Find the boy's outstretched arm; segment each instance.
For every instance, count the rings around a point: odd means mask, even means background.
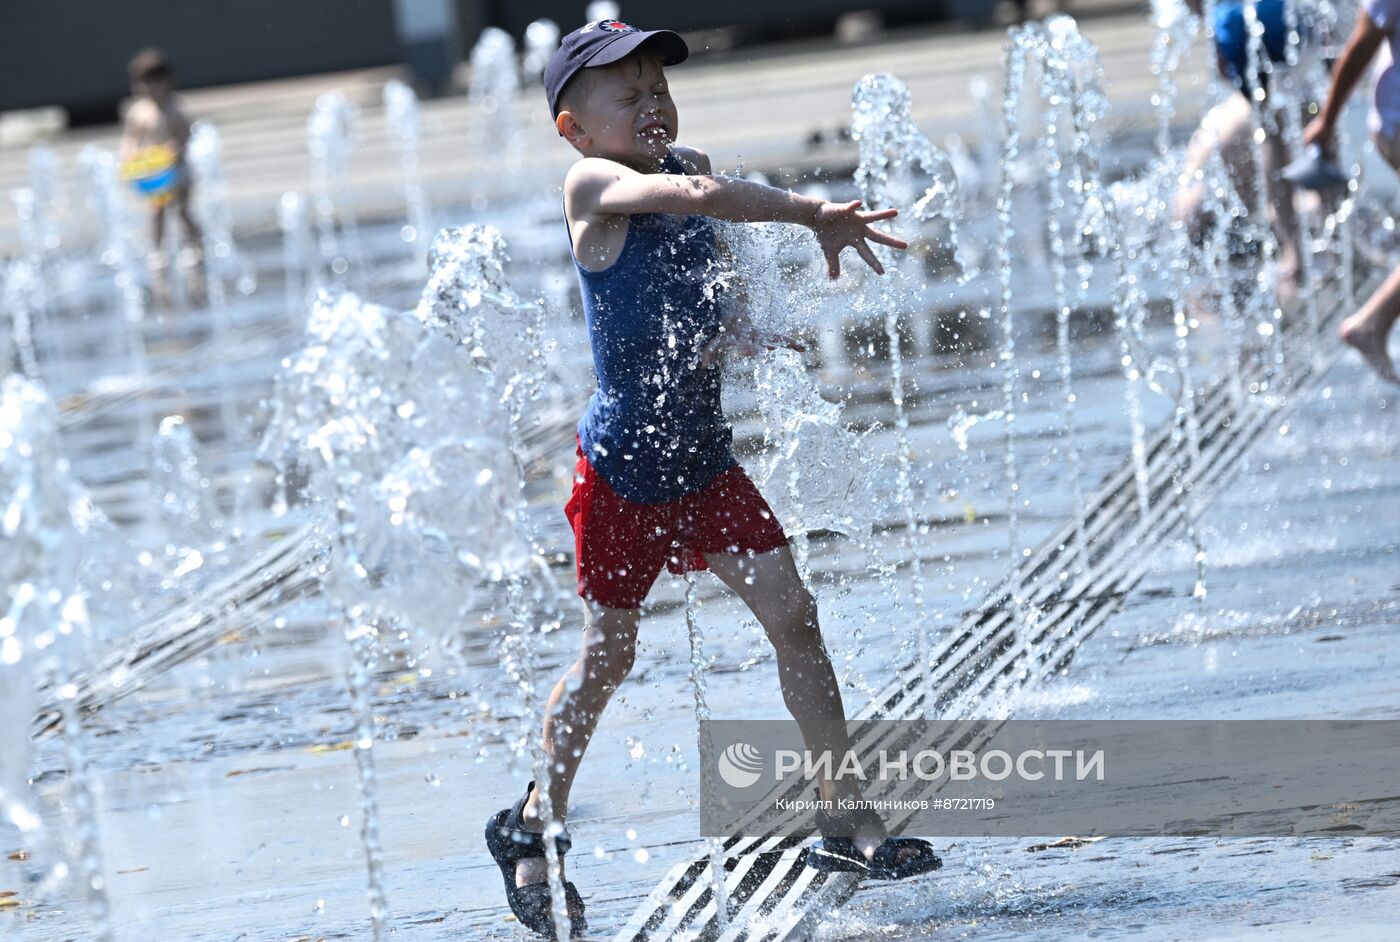
[[[573,219],[651,213],[705,215],[732,222],[777,222],[805,225],[813,229],[826,259],[829,278],[837,278],[840,272],[839,253],[844,247],[853,247],[874,271],[883,274],[883,268],[867,242],[872,241],[902,250],[909,246],[904,240],[876,229],[871,224],[898,216],[896,208],[861,213],[859,199],[841,205],[739,178],[709,175],[643,174],[608,159],[589,157],[576,162],[565,181],[565,195]]]
[[[1346,102],[1386,37],[1385,33],[1362,8],[1358,13],[1355,25],[1342,54],[1334,65],[1330,88],[1321,112],[1304,130],[1304,139],[1307,144],[1325,145],[1330,137]]]

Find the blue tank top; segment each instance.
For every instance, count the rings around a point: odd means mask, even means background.
[[[1249,38],[1242,0],[1219,0],[1214,7],[1213,34],[1218,53],[1230,78],[1242,89],[1248,91],[1248,54]],[[1261,80],[1265,80],[1263,56],[1275,63],[1285,62],[1288,31],[1285,4],[1286,0],[1257,0],[1255,7],[1256,15],[1263,29],[1259,67]],[[1300,14],[1297,25],[1301,40],[1306,42],[1308,38],[1306,17]]]
[[[718,279],[714,231],[707,216],[631,215],[625,242],[615,262],[604,271],[590,272],[576,262],[598,386],[577,428],[583,451],[603,479],[623,498],[638,503],[668,502],[703,487],[736,462],[732,452],[732,431],[722,413],[719,366],[701,368],[697,362],[701,350],[718,332],[723,312],[715,283]],[[668,154],[662,172],[686,173],[678,159]]]

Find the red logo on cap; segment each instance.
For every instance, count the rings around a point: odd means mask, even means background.
[[[638,28],[617,20],[610,21],[602,21],[599,25],[602,30],[613,32],[633,32],[638,31]]]

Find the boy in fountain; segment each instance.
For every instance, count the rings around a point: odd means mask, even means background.
[[[675,144],[679,120],[663,68],[684,61],[689,51],[678,34],[605,20],[588,24],[566,36],[545,70],[545,89],[557,131],[581,155],[564,180],[565,219],[579,277],[598,386],[579,425],[575,486],[565,510],[574,531],[579,593],[586,603],[582,653],[553,689],[543,724],[552,811],[560,823],[566,818],[572,782],[600,715],[633,664],[641,604],[663,566],[677,573],[708,568],[741,598],[759,620],[775,649],[782,695],[812,751],[846,751],[842,697],[819,630],[817,606],[798,575],[782,528],[732,453],[730,429],[722,413],[716,355],[726,348],[749,354],[793,341],[757,332],[741,308],[715,297],[721,258],[711,220],[802,224],[814,230],[831,278],[838,278],[840,250],[851,246],[876,273],[884,273],[868,241],[904,250],[908,243],[872,227],[897,211],[862,212],[859,201],[838,204],[735,178],[714,176],[705,152]],[[807,852],[809,865],[894,880],[934,869],[941,863],[925,840],[889,837],[878,815],[868,809],[817,814],[823,838]],[[511,909],[525,926],[552,937],[539,797],[532,781],[516,804],[490,817],[486,842],[502,873]],[[823,780],[818,786],[823,800],[860,797],[850,782]],[[574,929],[583,929],[583,903],[571,881],[564,883]]]
[[[126,112],[119,152],[123,176],[130,180],[147,203],[151,217],[152,267],[159,271],[166,267],[163,245],[167,215],[173,210],[180,218],[186,237],[184,252],[191,261],[197,261],[201,253],[201,233],[191,214],[191,181],[184,156],[192,128],[174,93],[173,68],[164,53],[156,49],[145,49],[129,62],[128,70],[134,100]]]
[[[1290,158],[1281,131],[1286,115],[1267,95],[1260,106],[1271,114],[1256,116],[1254,91],[1249,78],[1247,21],[1242,0],[1219,0],[1213,6],[1212,32],[1218,72],[1239,90],[1209,111],[1188,145],[1183,183],[1177,195],[1175,215],[1197,239],[1204,238],[1207,216],[1204,210],[1206,191],[1204,168],[1213,151],[1218,151],[1234,189],[1249,207],[1257,206],[1255,160],[1263,160],[1264,208],[1279,249],[1276,271],[1279,301],[1292,302],[1301,290],[1302,262],[1301,228],[1294,203],[1295,187],[1281,172]],[[1284,0],[1256,0],[1255,13],[1261,29],[1259,75],[1267,91],[1268,68],[1279,69],[1285,64],[1288,29]],[[1204,15],[1204,0],[1186,0],[1186,6],[1199,17]],[[1255,119],[1260,120],[1265,139],[1253,141]],[[1305,40],[1308,30],[1300,28]]]

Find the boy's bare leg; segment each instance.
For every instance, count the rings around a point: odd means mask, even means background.
[[[544,746],[551,773],[549,790],[554,818],[562,823],[566,819],[569,795],[574,777],[604,708],[633,666],[640,610],[608,608],[586,601],[586,621],[581,654],[555,685],[546,707],[544,723]],[[528,857],[517,864],[516,877],[517,887],[544,881],[547,877],[546,860]],[[522,812],[522,822],[532,830],[544,830],[538,800],[539,791],[534,789]]]
[[[828,750],[838,757],[849,749],[843,702],[835,673],[821,637],[816,602],[801,580],[787,545],[750,558],[745,554],[705,553],[706,562],[714,573],[737,594],[759,620],[775,650],[784,701],[802,731],[808,751],[819,754]],[[888,833],[878,824],[856,832],[854,840],[859,850],[869,858]],[[859,796],[859,788],[848,782],[823,779],[818,786],[824,800]]]
[[[1254,179],[1251,108],[1247,100],[1241,95],[1232,95],[1208,113],[1189,143],[1183,170],[1190,183],[1180,188],[1176,197],[1175,218],[1186,226],[1188,234],[1193,241],[1200,239],[1209,220],[1203,210],[1205,183],[1194,178],[1197,173],[1203,173],[1212,153],[1218,150],[1235,191],[1246,205],[1253,205]]]
[[[1184,168],[1191,183],[1181,188],[1176,197],[1175,216],[1184,224],[1193,239],[1199,238],[1207,221],[1203,213],[1204,183],[1194,180],[1194,174],[1203,170],[1212,150],[1218,148],[1231,181],[1242,202],[1248,207],[1256,206],[1252,107],[1244,95],[1232,95],[1209,112],[1189,144]],[[1294,187],[1279,175],[1288,158],[1281,135],[1269,133],[1259,151],[1266,183],[1266,213],[1279,247],[1278,269],[1280,298],[1286,302],[1297,295],[1301,277],[1301,232],[1294,202]],[[1277,111],[1272,118],[1280,126],[1285,116]]]
[[[164,252],[164,246],[166,223],[166,205],[153,204],[151,211],[151,250],[158,256]]]
[[[170,266],[173,260],[167,256],[164,243],[166,232],[166,206],[154,203],[150,205],[151,218],[150,222],[151,246],[146,260],[152,277],[150,285],[153,305],[166,310],[173,306]]]
[[[190,186],[186,184],[180,187],[176,194],[174,203],[185,231],[186,245],[194,248],[202,254],[203,248],[203,237],[201,228],[196,221],[192,212],[192,199]]]
[[[1188,144],[1183,171],[1184,178],[1189,181],[1178,189],[1175,199],[1175,220],[1183,225],[1192,244],[1201,245],[1207,237],[1207,230],[1217,222],[1205,209],[1206,193],[1205,171],[1213,155],[1218,152],[1230,186],[1246,206],[1253,205],[1255,177],[1254,150],[1252,139],[1252,107],[1243,95],[1233,94],[1209,111]],[[1186,300],[1190,316],[1203,321],[1218,317],[1218,304],[1211,288],[1193,283],[1193,289]]]
[[[1279,134],[1267,134],[1261,152],[1267,191],[1268,215],[1279,247],[1278,270],[1278,289],[1280,301],[1287,302],[1295,299],[1301,287],[1302,268],[1301,261],[1301,229],[1294,203],[1294,186],[1282,177],[1281,172],[1288,162],[1288,156],[1284,141]],[[1285,117],[1281,113],[1275,113],[1274,120],[1280,127]]]
[[[202,232],[193,216],[191,208],[190,187],[187,183],[178,189],[172,205],[173,211],[178,214],[184,235],[184,240],[181,253],[183,257],[179,262],[183,264],[186,258],[190,259],[189,270],[185,271],[193,303],[201,305],[207,302],[206,263]]]
[[[1400,267],[1397,267],[1356,313],[1346,319],[1340,326],[1339,333],[1343,341],[1361,353],[1370,367],[1384,380],[1400,384],[1394,365],[1388,354],[1387,345],[1389,334],[1400,313]]]

